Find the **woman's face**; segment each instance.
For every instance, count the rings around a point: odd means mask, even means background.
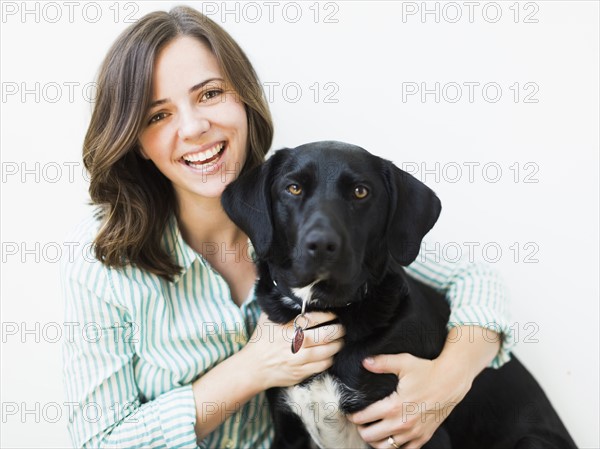
[[[139,137],[142,155],[153,162],[156,166],[172,183],[179,199],[196,198],[216,198],[220,196],[227,184],[237,177],[246,160],[247,134],[247,118],[244,105],[232,88],[227,85],[215,57],[205,44],[190,36],[183,36],[172,41],[158,54],[153,79],[152,104],[146,115],[145,124]]]

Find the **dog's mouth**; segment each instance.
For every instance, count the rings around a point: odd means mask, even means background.
[[[304,302],[305,304],[305,310],[329,310],[333,308],[347,307],[357,301],[358,295],[348,293],[352,290],[346,286],[342,286],[330,279],[319,279],[303,287],[290,288],[294,297],[288,305],[293,306],[294,309],[301,310]]]

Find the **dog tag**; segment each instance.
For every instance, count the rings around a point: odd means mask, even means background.
[[[302,346],[304,339],[304,330],[309,326],[309,321],[307,317],[305,317],[303,313],[302,313],[295,317],[293,324],[294,332],[292,340],[291,349],[292,353],[295,354],[299,351]],[[298,325],[298,318],[304,318],[305,322],[303,326]]]
[[[296,354],[300,349],[303,343],[304,337],[304,333],[302,328],[298,327],[296,328],[295,328],[293,337],[291,350],[293,354]]]

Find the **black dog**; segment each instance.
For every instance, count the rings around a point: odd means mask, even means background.
[[[307,310],[333,311],[346,329],[345,344],[329,370],[294,387],[268,390],[276,431],[273,448],[311,447],[305,429],[320,448],[367,448],[345,414],[356,412],[394,392],[398,382],[396,375],[371,373],[362,367],[361,360],[372,355],[407,352],[421,358],[435,359],[443,349],[450,306],[441,295],[407,276],[402,269],[416,258],[422,239],[435,223],[441,210],[441,203],[432,190],[391,163],[355,146],[330,140],[278,151],[264,164],[232,183],[224,192],[222,200],[226,212],[250,238],[256,251],[260,278],[256,290],[259,303],[272,321],[286,324],[300,313],[302,300],[308,301]],[[576,447],[540,386],[514,357],[499,370],[488,369],[478,376],[469,393],[444,422],[426,446],[430,448],[555,448]],[[324,410],[315,410],[315,403],[323,403]]]

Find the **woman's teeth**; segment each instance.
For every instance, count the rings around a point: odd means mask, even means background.
[[[184,155],[182,159],[186,162],[187,165],[200,165],[205,164],[214,160],[220,153],[224,147],[224,142],[221,142],[208,149],[201,152]]]

